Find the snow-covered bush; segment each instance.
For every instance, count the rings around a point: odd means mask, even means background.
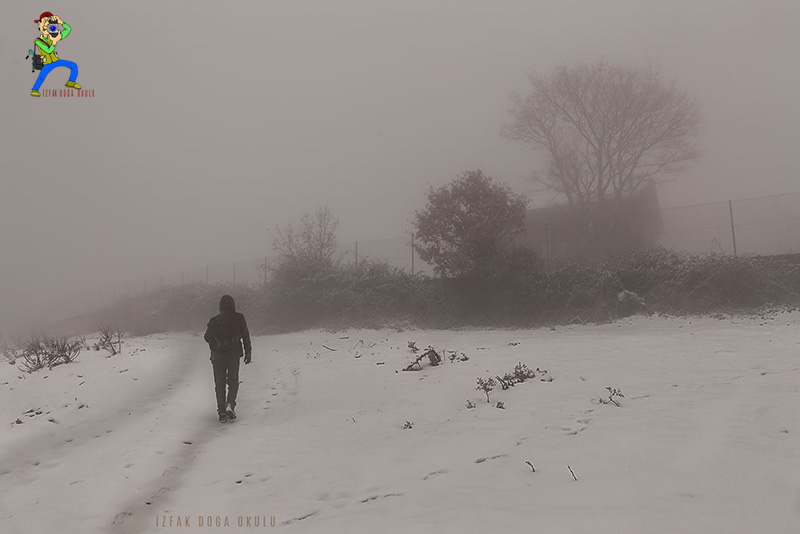
[[[518,382],[523,382],[527,379],[535,378],[536,372],[528,368],[526,364],[519,362],[515,367],[513,371],[513,375]]]
[[[46,368],[51,369],[55,366],[75,362],[84,346],[79,339],[70,339],[66,337],[59,337],[51,336],[45,333],[33,333],[29,339],[16,349],[17,353],[16,361],[20,364],[18,368],[24,372],[31,373]]]
[[[113,356],[119,354],[121,351],[121,344],[124,334],[119,328],[115,329],[108,325],[100,325],[99,332],[100,337],[99,342],[99,346],[109,352],[109,356]]]
[[[55,365],[67,364],[76,361],[85,344],[79,339],[70,339],[66,337],[55,337],[45,336],[45,344],[47,352],[48,368],[52,369]]]
[[[17,360],[19,364],[19,369],[28,373],[32,373],[48,366],[48,353],[44,335],[39,333],[32,333],[30,339],[25,341],[21,351],[20,358]]]
[[[606,387],[608,394],[608,398],[600,398],[599,401],[602,404],[613,404],[618,407],[620,407],[619,401],[615,398],[625,398],[620,389],[610,387]]]

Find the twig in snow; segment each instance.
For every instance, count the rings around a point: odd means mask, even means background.
[[[613,397],[619,397],[624,398],[624,396],[620,390],[615,388],[607,387],[606,388],[609,394],[608,399],[600,397],[600,403],[604,404],[608,404],[612,403],[618,407],[622,407]]]
[[[533,464],[529,461],[525,461],[526,464],[529,465],[532,470],[532,472],[535,472],[535,468]]]
[[[330,351],[336,351],[336,349],[331,348],[323,344],[322,347]]]
[[[572,476],[575,481],[579,481],[578,480],[570,466],[569,465],[567,466]]]

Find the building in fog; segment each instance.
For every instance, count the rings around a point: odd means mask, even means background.
[[[601,207],[596,202],[588,205],[556,205],[528,210],[524,224],[525,232],[520,236],[518,244],[535,250],[546,262],[557,263],[573,260],[592,260],[603,256],[624,254],[633,250],[657,245],[659,235],[664,231],[655,186],[651,184],[642,189],[639,194],[617,201],[607,198]]]

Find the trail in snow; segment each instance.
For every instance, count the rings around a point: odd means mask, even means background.
[[[477,533],[492,529],[503,532],[620,533],[796,532],[800,526],[800,360],[800,314],[783,314],[771,321],[637,318],[609,325],[564,327],[554,331],[389,331],[307,332],[254,339],[254,364],[242,367],[238,421],[224,426],[215,421],[212,374],[206,347],[200,340],[184,334],[132,340],[128,350],[147,349],[113,359],[86,353],[78,363],[20,379],[9,369],[0,369],[0,416],[8,423],[31,407],[51,412],[59,422],[56,426],[37,415],[1,434],[0,518],[4,534],[35,532],[180,533],[216,530],[198,525],[200,516],[232,523],[223,532],[254,532],[235,523],[241,518],[271,520],[287,532]],[[549,370],[554,382],[535,381],[492,392],[490,405],[475,387],[475,379],[508,372],[519,362]],[[411,372],[399,371],[412,360],[408,342],[467,353],[469,360]],[[619,407],[599,403],[608,385],[626,393]],[[162,527],[158,520],[189,517],[190,526]]]

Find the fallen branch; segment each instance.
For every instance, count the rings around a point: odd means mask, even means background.
[[[420,361],[424,356],[424,354],[417,357],[414,362],[413,362],[403,369],[403,371],[408,371],[421,370],[422,367]],[[415,369],[414,369],[415,364],[419,368]]]
[[[613,397],[619,397],[624,398],[624,396],[620,390],[615,388],[607,387],[606,388],[608,391],[609,395],[607,399],[601,397],[599,400],[601,404],[608,404],[612,403],[618,407],[622,407]]]
[[[431,366],[438,366],[442,361],[441,357],[433,348],[429,346],[426,350],[415,359],[415,361],[408,365],[403,371],[410,371],[415,370],[414,368],[415,364],[418,368],[417,370],[422,370],[421,360],[426,357],[429,359]]]

